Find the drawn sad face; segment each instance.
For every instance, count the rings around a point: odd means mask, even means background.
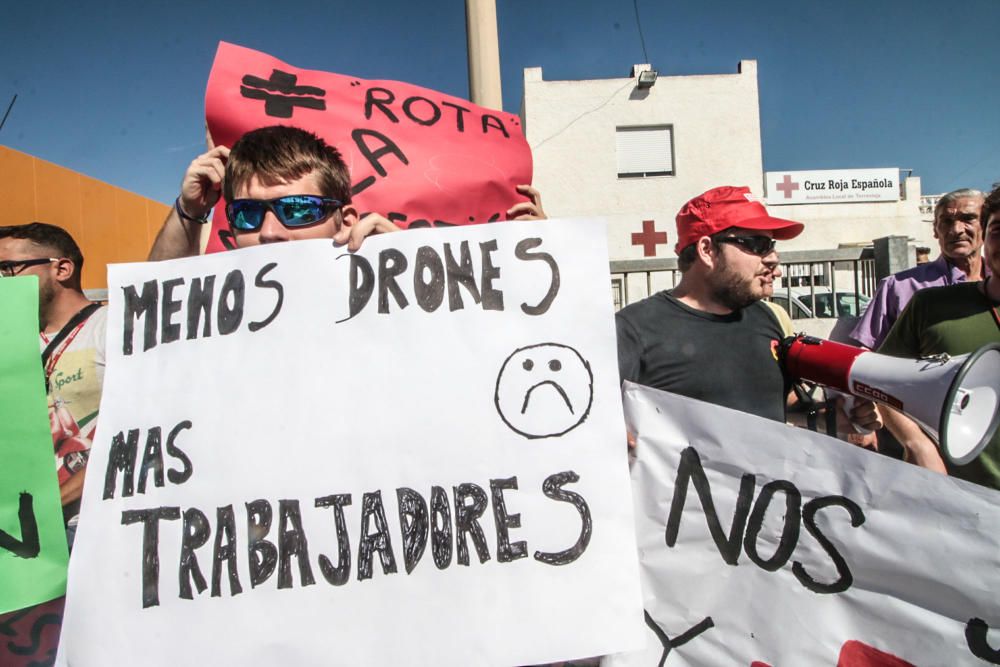
[[[588,362],[572,347],[554,343],[543,343],[517,349],[504,361],[497,378],[495,405],[503,421],[514,431],[530,439],[561,436],[582,423],[588,415],[593,397],[593,377]]]

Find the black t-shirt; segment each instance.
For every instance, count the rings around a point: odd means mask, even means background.
[[[694,309],[677,300],[667,292],[661,292],[621,310],[616,316],[619,370],[622,379],[778,421],[785,421],[785,402],[789,387],[777,361],[777,345],[785,335],[778,321],[766,304],[758,302],[728,315],[716,315]]]

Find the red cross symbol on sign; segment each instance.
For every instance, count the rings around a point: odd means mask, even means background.
[[[632,241],[632,245],[643,245],[643,255],[647,257],[656,256],[656,245],[667,243],[667,232],[655,232],[654,220],[643,220],[642,225],[643,232],[639,233],[632,233],[631,237]]]
[[[784,193],[784,198],[787,199],[791,198],[793,192],[799,189],[799,184],[792,181],[791,176],[786,174],[780,183],[776,184],[775,189]]]

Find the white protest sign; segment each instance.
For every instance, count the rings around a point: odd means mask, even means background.
[[[187,260],[111,266],[108,363],[100,428],[88,468],[83,511],[72,560],[60,660],[73,665],[526,664],[595,655],[641,646],[641,610],[603,222],[575,220],[473,226],[372,236],[357,255],[323,240],[277,244]]]
[[[827,665],[880,666],[1000,664],[1000,610],[1000,512],[997,492],[882,457],[814,433],[657,390],[625,384],[626,422],[638,440],[632,474],[647,632],[647,650],[606,659],[611,665]]]

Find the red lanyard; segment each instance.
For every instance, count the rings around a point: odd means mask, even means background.
[[[63,342],[55,352],[50,357],[45,369],[45,376],[47,380],[50,377],[63,353],[64,353],[76,336],[82,329],[87,320],[81,322],[68,334]]]

